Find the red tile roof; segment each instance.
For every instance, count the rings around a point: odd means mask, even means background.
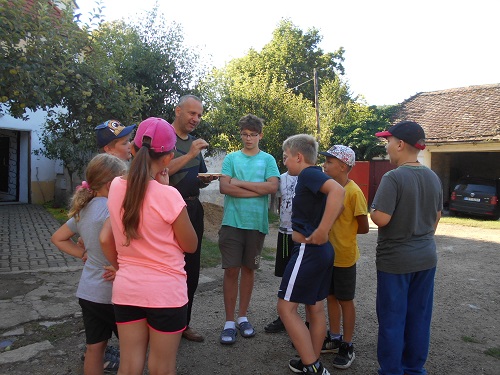
[[[411,97],[400,104],[401,108],[393,119],[393,123],[403,120],[412,120],[418,122],[425,130],[427,143],[490,141],[500,141],[500,84],[471,86],[430,92],[419,93]]]
[[[34,16],[38,13],[36,13],[36,7],[34,11],[34,8],[35,2],[39,2],[35,0],[25,0],[24,3],[23,7],[27,14],[30,14]],[[51,8],[52,15],[57,18],[59,18],[61,14],[61,10],[55,5],[53,1],[46,0],[47,3]],[[13,6],[13,4],[9,2],[9,6]]]

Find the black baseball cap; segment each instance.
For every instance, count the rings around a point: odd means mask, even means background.
[[[390,136],[393,136],[403,141],[420,150],[424,150],[426,146],[425,145],[425,134],[423,128],[417,123],[413,121],[402,121],[390,127],[388,130],[376,133],[375,136],[380,137],[386,138]]]

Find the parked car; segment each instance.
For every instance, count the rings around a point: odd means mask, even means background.
[[[500,214],[499,194],[500,190],[500,180],[471,177],[466,177],[461,179],[455,187],[451,195],[449,207],[450,215],[460,213],[491,218],[498,221]]]

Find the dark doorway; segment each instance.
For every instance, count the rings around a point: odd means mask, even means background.
[[[10,146],[10,137],[0,137],[0,192],[4,192],[7,193],[8,191],[9,166],[10,160],[9,154]]]

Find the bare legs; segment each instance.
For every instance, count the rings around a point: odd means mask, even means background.
[[[224,269],[224,276],[223,287],[226,321],[233,321],[234,319],[236,307],[236,301],[238,297],[238,289],[239,291],[239,303],[238,316],[246,316],[247,314],[253,290],[255,274],[255,270],[243,266],[241,267],[228,268]],[[238,284],[238,278],[239,282],[239,287]]]
[[[303,363],[308,365],[314,363],[320,356],[321,349],[323,342],[326,329],[326,318],[324,312],[324,308],[323,301],[319,301],[314,305],[306,305],[306,311],[309,322],[309,330],[306,326],[297,311],[298,303],[291,302],[280,299],[278,301],[278,312],[293,343]]]
[[[118,375],[142,375],[145,365],[147,348],[149,343],[150,349],[148,360],[148,367],[150,375],[174,375],[176,372],[176,356],[181,337],[181,332],[172,334],[160,332],[153,329],[148,326],[145,319],[136,322],[118,325],[121,356],[120,365]]]
[[[341,321],[343,328],[343,341],[348,342],[352,342],[353,335],[355,324],[355,307],[354,300],[345,301],[336,299],[332,294],[327,297],[328,314],[329,318],[330,331],[334,333],[341,333]]]
[[[105,349],[107,345],[107,340],[94,344],[87,344],[87,348],[85,353],[84,368],[84,375],[104,374],[103,365]]]

